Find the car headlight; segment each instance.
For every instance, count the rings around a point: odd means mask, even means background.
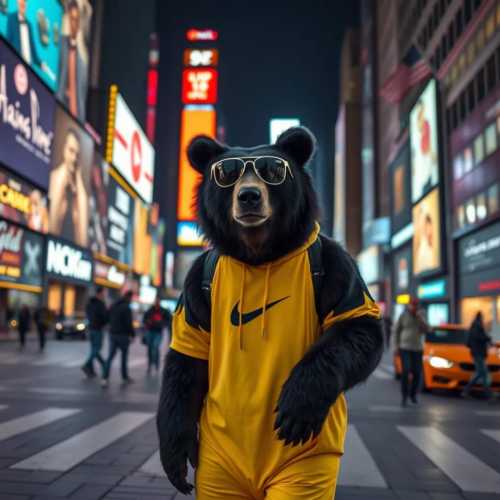
[[[81,323],[76,325],[76,329],[80,331],[84,330],[86,328],[85,324]]]
[[[58,323],[55,325],[57,330],[61,330],[62,328],[62,324],[60,323]]]
[[[448,369],[454,366],[454,363],[444,358],[435,356],[433,356],[429,358],[429,363],[432,367],[440,369]]]

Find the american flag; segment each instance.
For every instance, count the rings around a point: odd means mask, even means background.
[[[422,58],[420,53],[416,47],[412,45],[403,60],[398,65],[396,69],[381,87],[379,94],[383,98],[392,104],[397,104],[413,87],[433,74],[431,69]]]

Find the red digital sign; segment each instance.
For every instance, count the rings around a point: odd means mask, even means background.
[[[187,36],[188,40],[193,41],[212,41],[218,39],[218,33],[213,30],[198,30],[192,29],[187,32]]]
[[[217,100],[217,94],[218,74],[216,69],[188,69],[183,71],[182,103],[187,104],[215,104]]]

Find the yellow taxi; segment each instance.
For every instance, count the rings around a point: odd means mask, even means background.
[[[463,390],[471,377],[475,370],[473,359],[467,346],[468,328],[460,325],[441,325],[433,328],[431,332],[426,335],[423,360],[423,390],[427,392],[436,389]],[[488,349],[487,365],[492,380],[491,391],[500,391],[500,343],[496,343]],[[396,356],[395,362],[398,377],[401,373],[401,362],[400,357]],[[473,390],[481,390],[483,386],[479,385]]]

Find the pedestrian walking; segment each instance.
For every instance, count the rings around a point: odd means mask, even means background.
[[[160,348],[163,336],[163,332],[165,328],[170,328],[173,320],[171,313],[167,310],[162,308],[160,304],[160,297],[157,295],[154,305],[144,314],[143,322],[146,329],[145,338],[148,351],[148,373],[150,373],[153,367],[158,371],[160,366]]]
[[[20,312],[18,318],[18,328],[20,344],[20,348],[24,348],[25,344],[25,340],[26,334],[30,331],[31,315],[28,306],[25,304],[23,304]]]
[[[108,312],[104,300],[104,288],[98,288],[94,297],[91,297],[87,303],[86,310],[88,321],[88,328],[90,344],[90,354],[88,359],[82,367],[82,371],[91,379],[97,375],[94,369],[94,361],[96,359],[100,363],[103,370],[105,363],[100,353],[103,341],[103,329],[108,321]]]
[[[488,349],[493,339],[487,333],[484,326],[484,318],[482,313],[478,312],[474,321],[469,331],[467,343],[474,361],[475,371],[461,395],[466,399],[470,399],[472,390],[475,385],[481,381],[487,398],[490,403],[496,403],[490,390],[491,384],[491,376],[489,375],[487,363]]]
[[[48,307],[45,303],[38,311],[36,317],[37,328],[39,339],[40,351],[44,350],[46,339],[46,334],[54,319],[54,315],[52,311]]]
[[[401,378],[402,390],[402,406],[406,407],[409,395],[411,403],[418,404],[417,397],[421,378],[425,335],[431,331],[430,326],[424,318],[420,309],[420,305],[419,301],[416,297],[412,297],[407,307],[398,320],[394,329],[394,356],[399,355],[402,363],[402,374]],[[412,375],[411,389],[409,385],[409,375]]]
[[[128,374],[128,358],[129,346],[135,334],[130,306],[133,295],[133,291],[128,291],[124,296],[113,304],[109,313],[109,357],[105,363],[103,379],[101,383],[103,387],[107,387],[112,363],[118,349],[121,351],[121,373],[123,382],[128,384],[135,382]]]

